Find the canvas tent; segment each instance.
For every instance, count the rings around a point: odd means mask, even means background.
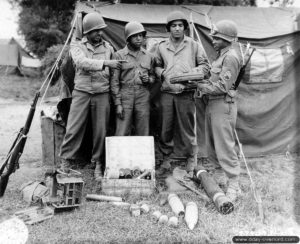
[[[1,52],[0,61],[1,73],[6,73],[4,74],[12,73],[16,72],[16,71],[22,74],[32,76],[39,74],[39,69],[41,66],[41,62],[40,60],[33,57],[22,47],[16,39],[13,38],[5,40],[1,40],[0,45],[0,54]]]
[[[300,24],[299,9],[275,8],[233,7],[218,7],[202,5],[152,5],[124,4],[104,5],[99,2],[77,2],[76,13],[98,11],[103,15],[108,26],[104,32],[105,39],[111,42],[115,49],[121,49],[125,44],[124,27],[127,22],[135,20],[144,24],[149,38],[164,38],[168,36],[165,28],[166,14],[174,10],[179,10],[185,13],[187,17],[192,19],[208,56],[211,61],[217,56],[211,44],[209,35],[210,27],[208,19],[214,22],[223,19],[230,19],[238,23],[239,38],[242,43],[250,42],[257,49],[251,61],[247,67],[246,73],[239,87],[237,131],[243,145],[246,156],[258,156],[283,153],[297,150],[297,129],[299,125],[297,107],[298,101],[300,69],[300,44],[300,35],[299,30]],[[204,156],[206,151],[200,151],[204,148],[203,133],[203,119],[205,107],[201,100],[197,100],[197,128],[200,156]],[[77,25],[76,36],[81,26]],[[180,156],[180,147],[176,151]]]

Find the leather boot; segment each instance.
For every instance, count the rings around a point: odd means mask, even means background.
[[[103,176],[101,167],[101,163],[100,162],[96,162],[95,170],[94,172],[94,176],[96,180],[99,179],[101,179]]]
[[[188,174],[193,174],[196,164],[197,160],[197,155],[193,156],[192,156],[187,159],[187,161],[186,170]]]
[[[226,187],[227,183],[227,181],[225,173],[223,169],[221,167],[220,169],[216,169],[213,175],[213,177],[217,184],[223,189]]]
[[[171,168],[171,164],[172,160],[168,157],[165,157],[163,161],[163,162],[158,170],[156,170],[156,174],[159,175],[163,175],[169,172]]]
[[[70,170],[72,167],[71,161],[67,159],[61,159],[60,161],[60,165],[59,169],[63,172],[66,173],[70,173]]]
[[[239,184],[239,178],[237,177],[232,177],[234,178],[229,178],[228,182],[228,186],[227,190],[226,195],[232,202],[237,200],[237,199],[241,194],[241,190]]]

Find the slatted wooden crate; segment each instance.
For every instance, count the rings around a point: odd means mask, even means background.
[[[146,170],[150,170],[151,174],[151,179],[117,179],[117,177],[113,178],[104,178],[101,183],[102,192],[108,195],[120,196],[125,194],[144,195],[149,195],[153,193],[155,189],[155,165],[154,142],[154,138],[151,136],[128,136],[124,137],[106,137],[106,167],[105,174],[106,176],[111,175],[111,171],[118,172],[122,168],[134,169],[135,167],[139,167],[142,171]]]

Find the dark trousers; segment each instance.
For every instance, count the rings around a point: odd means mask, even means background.
[[[92,153],[92,161],[99,162],[104,152],[104,146],[105,138],[107,130],[109,123],[110,105],[109,100],[109,93],[97,94],[91,94],[84,92],[74,90],[72,96],[72,102],[68,119],[65,137],[61,147],[60,157],[64,159],[75,159],[77,153],[80,148],[83,138],[85,134],[87,124],[90,114],[92,123],[93,144]]]
[[[148,136],[149,134],[150,107],[150,95],[149,91],[146,87],[140,86],[136,86],[134,87],[122,88],[120,92],[121,96],[122,105],[124,110],[124,117],[125,118],[121,119],[117,117],[116,122],[116,131],[115,136],[127,136],[131,135],[132,125],[135,129],[135,135],[142,136]]]
[[[177,133],[178,134],[176,142],[180,145],[180,148],[184,156],[188,158],[194,157],[197,153],[196,126],[196,110],[194,96],[194,92],[184,92],[179,94],[162,93],[160,101],[161,111],[162,124],[161,139],[161,143],[160,147],[165,157],[169,156],[173,152],[174,144],[173,140],[174,138],[174,134]]]

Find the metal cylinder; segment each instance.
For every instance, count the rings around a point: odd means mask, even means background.
[[[158,221],[159,224],[167,224],[168,220],[168,219],[167,215],[161,215]]]
[[[194,202],[188,202],[186,206],[185,219],[185,221],[187,225],[190,230],[193,230],[196,225],[198,221],[198,208],[196,203]]]
[[[171,227],[178,227],[178,218],[175,216],[173,216],[169,218],[167,225]]]
[[[157,210],[158,211],[154,211],[151,216],[152,221],[157,222],[162,215],[162,213],[161,212]]]
[[[215,181],[207,172],[203,167],[197,166],[197,171],[196,176],[201,182],[201,184],[209,197],[212,199],[215,205],[219,212],[223,214],[227,214],[231,213],[234,209],[234,206],[232,202],[227,198],[222,190],[217,184]]]
[[[176,216],[181,217],[183,217],[185,215],[184,206],[183,204],[177,195],[173,193],[169,194],[168,198],[168,202],[172,210],[176,215]]]

